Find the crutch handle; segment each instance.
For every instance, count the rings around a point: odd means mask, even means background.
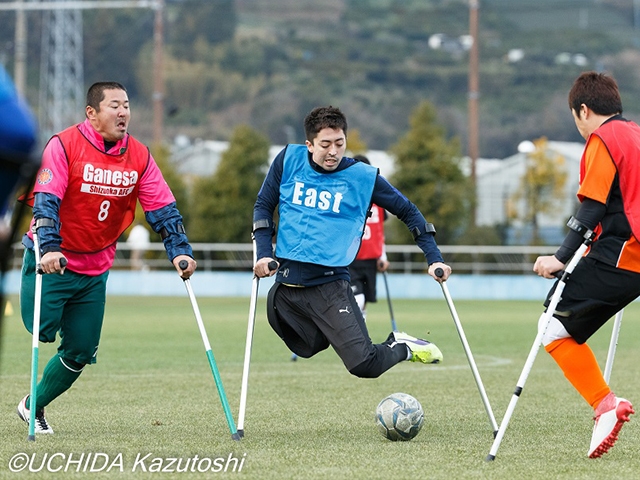
[[[440,278],[443,277],[444,273],[444,270],[441,268],[439,267],[435,269],[434,274],[438,277]]]
[[[559,280],[564,282],[566,283],[569,279],[571,272],[568,272],[567,269],[563,269],[552,273],[552,276]]]
[[[68,263],[67,259],[63,257],[61,258],[60,258],[59,262],[61,269],[65,268]],[[38,266],[37,273],[41,275],[45,274],[45,272],[40,268],[42,267]]]
[[[270,272],[278,269],[278,264],[275,260],[271,260],[267,265]],[[257,275],[254,274],[254,278],[258,278]]]
[[[181,260],[178,265],[183,270],[185,270],[188,266],[188,262],[185,260]]]

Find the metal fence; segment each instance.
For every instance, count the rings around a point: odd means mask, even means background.
[[[447,264],[457,273],[488,274],[517,274],[530,273],[536,256],[553,254],[558,247],[544,246],[510,246],[440,245],[439,247]],[[229,271],[250,270],[252,266],[252,243],[193,243],[192,247],[200,270],[209,271]],[[423,254],[416,245],[387,245],[386,250],[390,264],[389,273],[423,273],[427,266]],[[143,268],[154,270],[168,269],[172,268],[166,256],[163,243],[152,243],[143,255]],[[131,246],[123,242],[118,244],[114,269],[132,269]],[[13,268],[17,269],[21,268],[22,245],[16,244],[14,248]]]

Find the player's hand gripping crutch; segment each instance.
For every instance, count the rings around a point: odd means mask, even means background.
[[[392,305],[389,288],[388,285],[387,277],[387,273],[388,272],[384,271],[382,272],[385,285],[385,288],[387,299],[388,304],[391,320],[392,331],[397,331],[397,327],[396,322],[393,311]]]
[[[35,423],[36,411],[37,389],[39,346],[39,337],[41,306],[42,276],[46,273],[41,269],[40,260],[40,254],[38,238],[35,228],[32,230],[33,236],[36,268],[35,275],[34,312],[32,331],[32,356],[31,369],[29,405],[30,413],[28,431],[28,441],[35,441]],[[63,257],[59,261],[60,266],[63,270],[67,263],[67,259]]]
[[[183,280],[185,286],[188,293],[203,341],[209,363],[214,379],[231,435],[233,440],[241,440],[238,433],[231,413],[229,404],[208,338],[196,299],[191,286],[189,278]],[[179,266],[183,271],[188,267],[188,263],[185,259],[179,262]]]
[[[445,280],[440,283],[445,298],[464,349],[471,369],[473,374],[493,431],[494,438],[498,431],[498,426],[488,399],[486,392],[465,334],[454,304],[452,300]],[[434,274],[440,278],[445,274],[442,268],[436,268]]]
[[[492,461],[494,460],[518,400],[521,394],[528,376],[531,370],[541,344],[544,335],[559,302],[560,302],[563,290],[569,277],[594,239],[594,232],[586,227],[572,223],[573,217],[569,222],[568,226],[583,235],[583,242],[574,254],[564,271],[558,272],[559,279],[549,304],[544,314],[543,320],[539,322],[538,331],[522,372],[519,378],[515,389],[489,453],[485,461]]]
[[[259,283],[259,277],[254,274],[252,282],[252,287],[250,305],[247,330],[242,380],[238,421],[238,433],[241,438],[244,437],[244,424],[246,409],[248,386],[248,380],[255,322],[256,309]],[[267,265],[270,271],[276,270],[278,266],[276,262],[272,261]],[[254,238],[253,245],[253,263],[255,266],[256,260],[256,246]]]

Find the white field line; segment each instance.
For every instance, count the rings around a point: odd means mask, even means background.
[[[94,379],[117,378],[152,378],[160,376],[163,377],[198,377],[202,376],[202,372],[167,372],[159,369],[156,373],[149,372],[143,373],[111,373],[102,371],[93,375],[84,375],[88,382],[89,378]],[[311,369],[303,365],[305,362],[312,362],[312,359],[306,359],[298,358],[297,363],[301,364],[299,369],[294,364],[290,370],[276,369],[272,369],[263,371],[259,369],[259,365],[254,365],[254,370],[258,370],[256,373],[262,376],[297,376],[317,376],[319,370],[311,363],[310,363]],[[498,367],[514,363],[510,359],[492,356],[480,355],[474,358],[477,367],[488,368]],[[407,364],[408,368],[422,369],[429,368],[429,371],[433,373],[457,370],[465,370],[470,368],[467,361],[454,365],[427,365],[417,364],[413,365]],[[0,373],[0,379],[23,379],[28,378],[29,374],[4,374]],[[335,366],[322,365],[323,374],[329,373],[329,369],[342,370],[344,366],[336,364]],[[237,368],[241,367],[242,363],[238,362],[232,363],[225,363],[223,369],[227,369],[230,367]],[[227,377],[230,375],[228,371],[220,373]],[[292,364],[295,362],[288,362]]]

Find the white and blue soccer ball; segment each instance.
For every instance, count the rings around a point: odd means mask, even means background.
[[[422,407],[418,400],[412,396],[404,393],[394,393],[383,399],[378,405],[376,411],[376,420],[377,426],[382,435],[392,441],[407,441],[413,439],[421,430],[424,420],[424,412]]]

